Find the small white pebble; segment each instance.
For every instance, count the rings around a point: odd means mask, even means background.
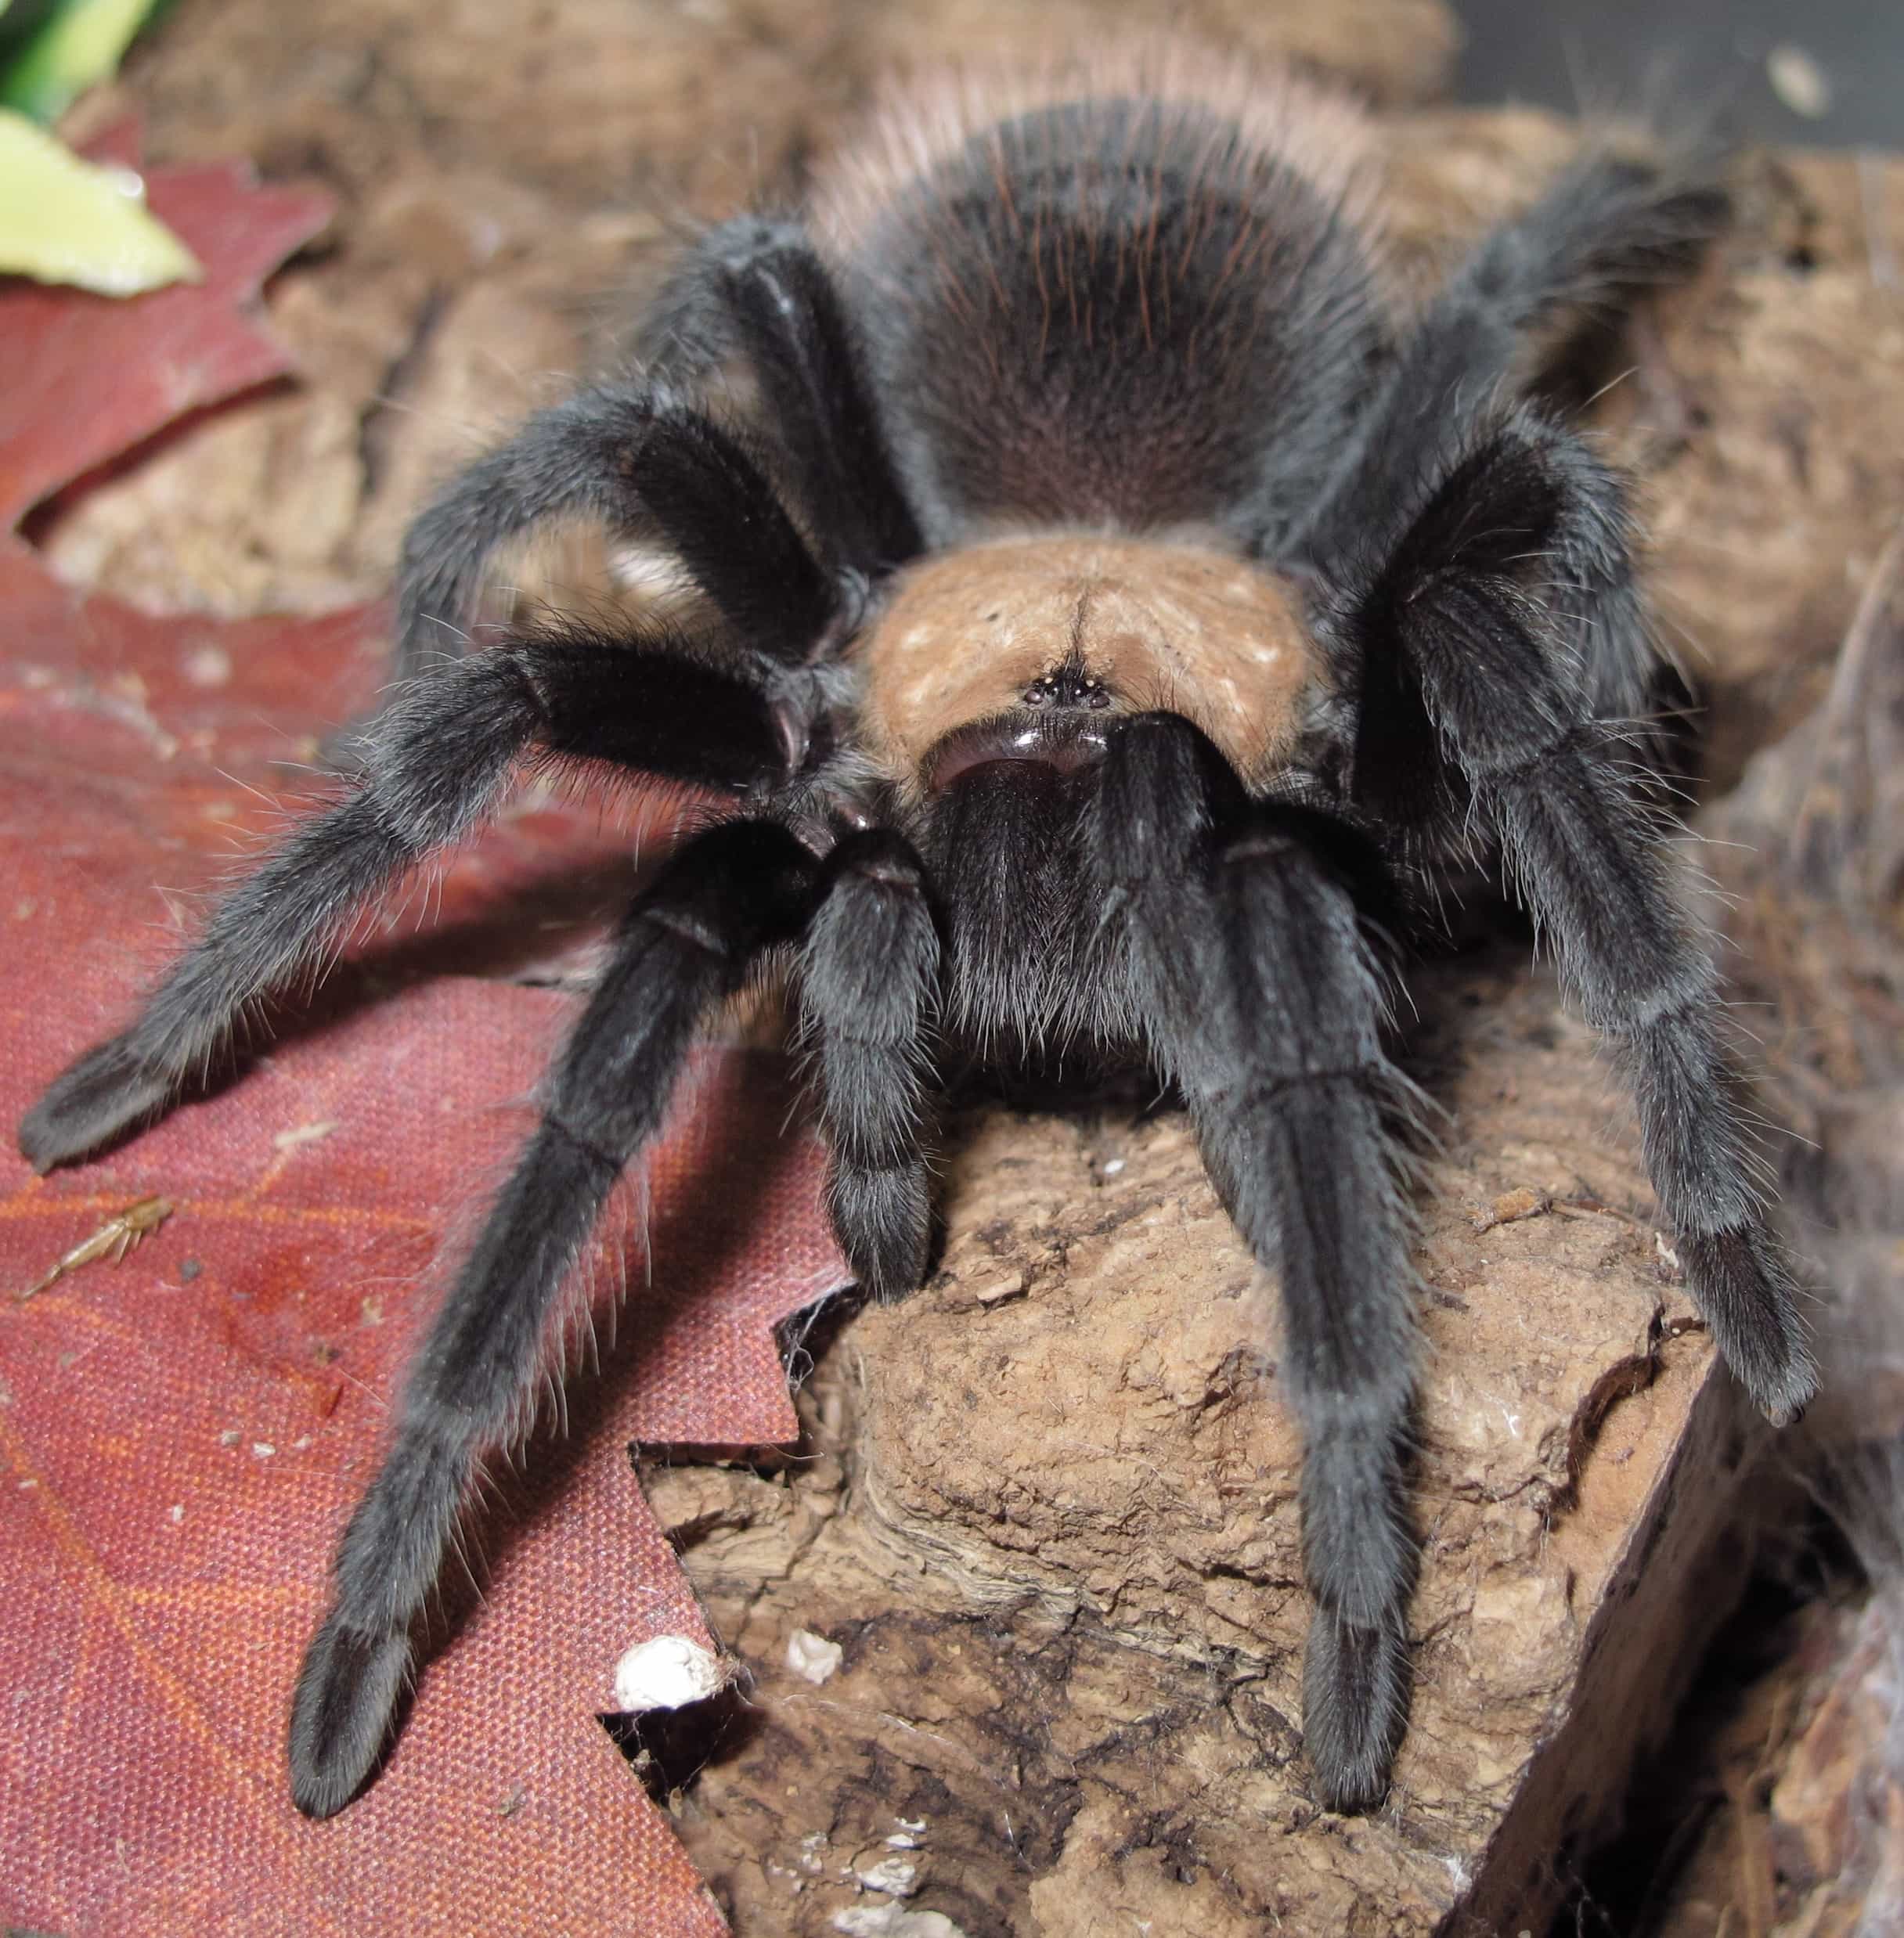
[[[889,1903],[878,1906],[856,1906],[835,1913],[831,1929],[849,1938],[967,1938],[964,1929],[940,1911],[911,1910],[899,1903]]]
[[[266,1442],[258,1441],[252,1443],[251,1450],[254,1456],[260,1458],[268,1458],[276,1455],[277,1450],[274,1444]]]
[[[788,1667],[795,1673],[816,1685],[824,1684],[840,1667],[844,1655],[841,1646],[813,1632],[801,1629],[792,1631],[788,1638],[786,1658]]]
[[[855,1873],[862,1888],[895,1897],[907,1897],[918,1887],[918,1866],[903,1858],[892,1857]]]
[[[618,1661],[614,1674],[615,1706],[623,1713],[638,1714],[656,1709],[679,1708],[713,1695],[729,1680],[721,1662],[712,1653],[688,1637],[662,1636],[632,1647]]]
[[[1107,1176],[1117,1176],[1126,1166],[1126,1160],[1120,1158],[1106,1162],[1102,1167],[1103,1173]]]
[[[238,1445],[242,1436],[237,1429],[225,1429],[218,1435],[218,1442],[221,1446],[229,1447]]]
[[[168,1509],[168,1519],[175,1526],[182,1523],[184,1514],[183,1504],[175,1504]]]

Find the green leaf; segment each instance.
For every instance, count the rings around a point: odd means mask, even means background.
[[[72,283],[105,295],[128,296],[179,280],[200,280],[203,272],[192,254],[144,207],[142,182],[133,171],[85,163],[23,115],[0,108],[0,272],[22,274],[45,282]]]
[[[12,64],[60,11],[66,0],[0,0],[0,85]]]
[[[65,0],[65,4],[50,10],[40,27],[0,76],[0,106],[13,108],[43,122],[51,122],[85,89],[114,73],[128,45],[153,9],[153,0]]]

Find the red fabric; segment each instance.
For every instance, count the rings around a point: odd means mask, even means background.
[[[795,1426],[770,1327],[845,1279],[818,1208],[817,1151],[780,1133],[787,1098],[778,1058],[707,1052],[666,1140],[607,1220],[587,1276],[604,1295],[625,1275],[632,1290],[607,1374],[571,1389],[568,1436],[532,1449],[526,1489],[481,1519],[482,1600],[428,1666],[389,1767],[339,1819],[308,1825],[287,1802],[283,1720],[299,1653],[322,1608],[329,1549],[372,1464],[406,1350],[531,1118],[527,1100],[573,997],[423,969],[549,953],[581,926],[579,912],[631,875],[627,838],[590,811],[532,805],[451,867],[442,885],[448,924],[419,946],[379,935],[248,1075],[96,1163],[36,1180],[9,1147],[0,1157],[0,1288],[20,1288],[135,1198],[162,1193],[175,1214],[121,1264],[88,1264],[23,1305],[0,1300],[0,1923],[77,1933],[716,1933],[724,1927],[666,1827],[595,1721],[618,1653],[653,1634],[701,1631],[690,1597],[621,1452],[629,1438],[734,1444],[787,1438]],[[288,623],[155,618],[59,587],[20,541],[0,537],[0,1116],[10,1124],[67,1058],[120,1021],[220,877],[283,817],[269,801],[312,733],[362,708],[375,687],[381,618],[359,611]],[[63,481],[57,416],[18,385],[98,382],[117,409],[87,412],[69,463],[94,465],[182,409],[280,367],[224,309],[322,214],[312,198],[254,196],[230,171],[196,171],[151,197],[213,270],[193,324],[142,325],[171,294],[120,306],[17,290],[0,297],[0,473],[15,517]],[[143,360],[154,345],[182,381],[156,380]]]

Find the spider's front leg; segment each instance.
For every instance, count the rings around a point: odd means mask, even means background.
[[[575,632],[511,643],[433,670],[366,731],[364,770],[347,799],[305,823],[218,907],[200,940],[178,961],[129,1028],[85,1054],[59,1077],[20,1122],[20,1147],[41,1171],[85,1156],[164,1110],[226,1061],[247,1014],[284,993],[313,969],[351,917],[366,902],[436,850],[471,833],[496,806],[525,753],[592,760],[734,793],[786,776],[786,733],[765,690],[738,671],[707,665],[662,636],[609,639]]]
[[[1608,552],[1623,540],[1617,486],[1574,441],[1522,415],[1481,427],[1442,474],[1390,557],[1351,586],[1340,611],[1343,640],[1366,674],[1413,688],[1428,723],[1501,842],[1511,874],[1542,927],[1556,939],[1563,977],[1589,1021],[1614,1041],[1635,1087],[1646,1164],[1697,1299],[1725,1358],[1769,1418],[1782,1425],[1802,1411],[1818,1383],[1789,1264],[1768,1223],[1720,1028],[1724,1010],[1710,949],[1674,895],[1662,841],[1616,755],[1617,734],[1593,717],[1584,666],[1599,647],[1592,590],[1567,572],[1588,532]]]
[[[845,838],[828,858],[824,898],[808,931],[800,961],[801,1014],[811,1041],[821,1121],[831,1153],[827,1203],[835,1234],[859,1283],[876,1298],[892,1299],[916,1289],[924,1279],[930,1244],[931,1198],[925,1147],[926,1041],[937,1003],[940,949],[920,859],[900,835],[876,828]]]
[[[346,1529],[335,1561],[334,1605],[308,1649],[294,1697],[289,1743],[294,1799],[309,1815],[337,1811],[364,1781],[383,1746],[412,1661],[414,1626],[432,1592],[484,1457],[522,1435],[539,1387],[550,1309],[615,1180],[659,1129],[695,1029],[712,1005],[737,990],[763,952],[795,937],[811,910],[819,864],[777,823],[746,820],[716,828],[685,845],[629,913],[609,967],[556,1062],[543,1116],[410,1369],[384,1464]]]
[[[1408,1682],[1405,1612],[1414,1562],[1403,1506],[1402,1446],[1415,1385],[1416,1347],[1406,1213],[1385,1115],[1405,1097],[1406,1084],[1383,1052],[1385,1000],[1357,902],[1379,873],[1347,830],[1308,811],[1251,803],[1214,748],[1188,721],[1160,713],[1134,718],[1114,737],[1103,765],[1090,839],[1127,997],[1159,1061],[1184,1092],[1213,1183],[1252,1250],[1280,1275],[1286,1331],[1282,1384],[1304,1430],[1302,1504],[1306,1573],[1317,1605],[1304,1660],[1305,1748],[1331,1803],[1354,1809],[1379,1801],[1406,1716]]]
[[[456,476],[410,526],[399,561],[397,673],[413,674],[439,654],[462,652],[487,571],[499,549],[555,520],[597,520],[618,536],[656,540],[680,557],[691,578],[753,649],[800,665],[839,632],[857,596],[851,588],[912,557],[921,542],[860,368],[861,356],[831,278],[796,222],[750,218],[716,227],[688,254],[659,294],[644,329],[652,377],[593,384],[532,416],[510,441]],[[756,456],[754,443],[718,423],[691,393],[734,358],[750,366],[820,552],[810,547]]]

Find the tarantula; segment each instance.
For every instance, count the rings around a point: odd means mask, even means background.
[[[918,1285],[929,1260],[929,1093],[950,1050],[1003,1063],[1059,1044],[1151,1061],[1181,1092],[1225,1207],[1282,1288],[1282,1385],[1304,1431],[1301,1518],[1313,1617],[1304,1666],[1307,1756],[1331,1803],[1376,1802],[1405,1724],[1412,1557],[1402,1463],[1416,1374],[1409,1229],[1392,1122],[1406,1089],[1388,1053],[1381,917],[1481,852],[1495,857],[1556,946],[1568,988],[1630,1074],[1661,1210],[1724,1357],[1767,1415],[1790,1420],[1816,1383],[1790,1273],[1754,1189],[1707,942],[1681,906],[1627,747],[1653,675],[1622,488],[1574,431],[1525,401],[1541,339],[1693,265],[1727,215],[1717,175],[1672,153],[1592,149],[1410,313],[1386,276],[1355,111],[1288,77],[1168,52],[911,95],[816,183],[806,217],[752,214],[712,228],[683,254],[647,315],[641,375],[582,387],[455,478],[412,525],[402,553],[398,666],[409,684],[365,732],[356,783],[232,892],[132,1025],[62,1074],[21,1125],[20,1147],[41,1169],[81,1158],[171,1105],[224,1059],[247,1011],[296,983],[363,902],[484,820],[529,760],[584,762],[727,795],[733,810],[689,838],[635,902],[549,1081],[541,1118],[409,1371],[384,1462],[341,1540],[334,1598],[297,1684],[288,1744],[295,1801],[316,1816],[341,1809],[377,1762],[411,1663],[419,1623],[481,1461],[524,1428],[558,1290],[615,1180],[656,1133],[697,1026],[764,965],[789,964],[810,1042],[833,1229],[861,1285],[884,1298]],[[689,621],[525,632],[460,650],[493,555],[547,521],[581,517],[679,560],[700,601]]]

